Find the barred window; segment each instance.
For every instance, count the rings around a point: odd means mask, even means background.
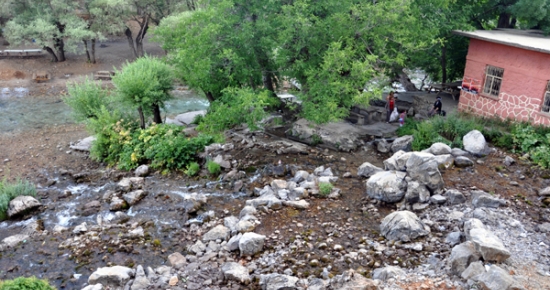
[[[502,82],[503,75],[504,69],[488,65],[486,68],[485,81],[483,91],[483,93],[489,95],[489,96],[498,97],[499,95],[500,89]]]
[[[550,113],[550,81],[548,81],[546,89],[544,96],[543,103],[541,109],[542,112]]]

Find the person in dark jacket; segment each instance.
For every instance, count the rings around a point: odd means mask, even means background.
[[[440,115],[441,115],[442,110],[442,106],[441,97],[438,96],[435,101],[433,107],[428,114],[429,116],[430,117],[431,117],[437,114]]]

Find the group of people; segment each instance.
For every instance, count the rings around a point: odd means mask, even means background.
[[[397,98],[394,91],[391,91],[386,98],[386,103],[385,108],[387,113],[386,118],[386,123],[390,123],[392,114],[395,110],[399,112],[396,108],[396,104]],[[436,100],[433,105],[432,109],[428,112],[428,116],[431,117],[437,115],[442,115],[442,106],[441,97],[437,96]],[[406,110],[402,110],[399,115],[399,122],[400,126],[403,126],[406,116]]]

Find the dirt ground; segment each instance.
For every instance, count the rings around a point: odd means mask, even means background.
[[[96,44],[96,64],[87,63],[85,54],[76,54],[68,51],[66,62],[53,63],[45,51],[42,57],[26,59],[16,57],[12,58],[0,58],[0,89],[24,87],[30,89],[27,97],[38,98],[47,98],[58,102],[66,93],[66,83],[83,81],[87,77],[92,78],[95,71],[120,69],[125,62],[134,59],[133,54],[129,48],[126,38],[114,38]],[[16,178],[33,179],[40,175],[38,172],[55,168],[62,168],[74,170],[81,170],[89,166],[96,166],[94,162],[74,152],[69,153],[69,144],[90,135],[85,130],[83,125],[71,124],[45,126],[38,130],[25,130],[21,132],[9,132],[4,134],[0,127],[0,179],[6,178],[12,180]],[[164,55],[163,51],[157,43],[149,42],[147,38],[143,45],[148,55]],[[37,72],[48,72],[51,76],[51,80],[43,83],[37,83],[32,80],[32,75]],[[9,47],[5,45],[4,39],[0,37],[0,50],[13,49],[29,49],[37,47]],[[4,97],[0,93],[0,98]]]

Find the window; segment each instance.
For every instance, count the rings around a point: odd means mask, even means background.
[[[486,68],[485,81],[483,89],[483,93],[490,96],[497,97],[499,96],[500,88],[501,86],[504,69],[488,65]]]
[[[550,81],[548,81],[546,89],[544,96],[543,103],[541,109],[542,112],[550,113]]]

